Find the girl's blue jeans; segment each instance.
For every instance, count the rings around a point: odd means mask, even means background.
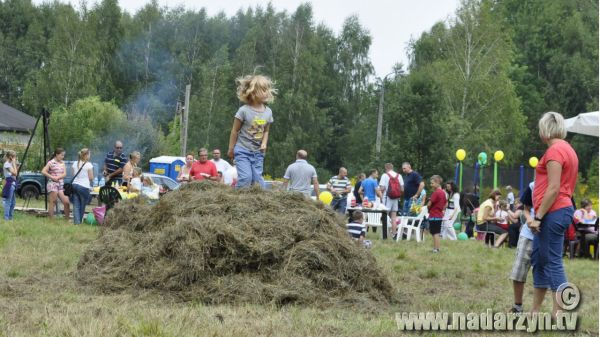
[[[249,187],[254,184],[257,183],[264,188],[264,181],[262,177],[263,172],[264,154],[260,151],[250,151],[243,147],[236,145],[234,148],[234,155],[238,176],[238,180],[235,188],[242,188]]]
[[[4,218],[6,220],[11,220],[13,219],[14,209],[16,205],[16,191],[15,193],[16,188],[16,184],[13,184],[10,189],[9,196],[8,198],[3,198]]]
[[[85,212],[85,208],[90,198],[90,193],[89,189],[83,186],[77,184],[73,184],[73,192],[70,197],[70,201],[73,205],[73,224],[81,224],[84,217]]]

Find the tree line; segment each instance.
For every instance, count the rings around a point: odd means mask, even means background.
[[[540,156],[545,149],[537,137],[537,120],[544,111],[559,111],[567,118],[598,108],[598,3],[589,1],[535,0],[463,0],[453,17],[437,23],[409,44],[410,64],[397,64],[389,77],[377,78],[368,55],[372,37],[356,15],[347,17],[339,34],[323,24],[316,24],[311,5],[307,3],[288,13],[272,6],[241,9],[231,18],[222,13],[210,17],[205,9],[165,8],[152,1],[133,14],[120,9],[117,0],[103,0],[88,7],[85,1],[76,9],[69,4],[51,2],[35,5],[29,0],[0,0],[0,100],[37,117],[43,106],[51,109],[51,140],[54,146],[83,145],[106,151],[111,137],[119,137],[142,151],[146,159],[158,154],[179,154],[179,130],[178,101],[182,101],[186,83],[192,85],[189,116],[189,149],[227,147],[229,131],[239,103],[235,95],[235,77],[259,72],[274,79],[279,93],[273,105],[274,118],[264,172],[275,177],[281,176],[299,148],[305,148],[323,178],[344,165],[352,175],[391,162],[410,161],[420,173],[452,176],[455,150],[462,147],[469,153],[465,164],[473,164],[477,153],[504,150],[507,165],[525,163],[530,156]],[[598,177],[597,163],[590,172],[588,163],[598,156],[598,141],[585,136],[569,136],[582,161],[583,176]],[[378,108],[383,85],[384,92],[381,154],[375,152]]]

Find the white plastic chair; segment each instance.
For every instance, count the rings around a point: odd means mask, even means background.
[[[421,227],[421,224],[428,215],[428,211],[426,206],[421,208],[421,212],[415,217],[408,216],[404,216],[400,217],[400,222],[398,230],[398,234],[396,238],[397,241],[402,240],[402,237],[405,233],[406,239],[408,242],[411,238],[413,232],[415,233],[415,237],[417,242],[425,241]]]
[[[380,213],[366,212],[363,213],[366,215],[366,220],[364,224],[365,226],[378,227],[382,227],[382,223],[381,218],[382,214]],[[391,220],[388,215],[387,221],[388,227],[388,232],[389,234],[389,229],[391,226]]]

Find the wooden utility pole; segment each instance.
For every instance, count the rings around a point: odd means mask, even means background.
[[[186,87],[184,106],[182,116],[182,125],[181,123],[182,130],[180,131],[182,135],[182,139],[181,150],[182,148],[181,156],[186,156],[187,152],[188,129],[188,125],[189,111],[190,100],[191,84],[187,84]]]
[[[396,73],[392,72],[383,77],[381,81],[381,87],[379,103],[377,123],[376,140],[376,150],[375,148],[376,155],[376,159],[379,160],[381,151],[382,132],[383,122],[384,106],[384,102],[385,84],[388,76]]]
[[[383,109],[384,99],[385,83],[385,79],[384,77],[381,84],[381,88],[379,104],[377,123],[376,142],[376,157],[377,161],[380,158],[381,148],[382,129],[383,119]]]

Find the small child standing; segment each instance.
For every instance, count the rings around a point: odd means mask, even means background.
[[[128,187],[128,192],[133,193],[139,193],[142,189],[142,183],[141,179],[142,169],[138,167],[134,167],[133,172],[131,180],[127,187]]]
[[[446,193],[441,189],[442,179],[439,175],[433,175],[430,179],[430,184],[432,188],[433,192],[427,205],[429,212],[429,230],[433,238],[433,245],[434,243],[433,253],[438,253],[440,249],[440,235],[442,222],[444,214],[444,209],[447,202]]]
[[[497,225],[503,229],[507,231],[508,231],[509,227],[509,222],[508,218],[509,214],[508,215],[509,206],[508,202],[505,200],[500,200],[499,203],[499,208],[496,212],[495,215],[499,220],[497,221]]]
[[[509,209],[513,212],[515,211],[515,204],[514,206],[515,201],[515,197],[513,191],[512,186],[508,185],[507,187],[506,185],[507,197],[507,201]]]
[[[228,157],[235,158],[238,177],[236,188],[248,187],[255,183],[264,188],[264,182],[262,177],[264,157],[266,151],[270,127],[273,122],[272,110],[264,104],[272,102],[276,93],[271,80],[267,77],[260,75],[250,75],[237,79],[237,98],[245,104],[239,108],[235,116],[229,142]]]

